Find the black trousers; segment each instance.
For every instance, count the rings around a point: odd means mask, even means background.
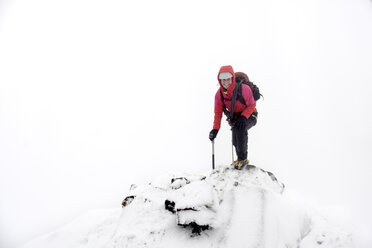
[[[232,127],[232,142],[235,147],[238,160],[242,160],[247,159],[248,151],[248,130],[257,124],[257,119],[252,116],[250,116],[247,120],[244,128],[236,128],[236,126]]]

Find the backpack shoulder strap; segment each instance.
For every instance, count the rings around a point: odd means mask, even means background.
[[[233,117],[233,116],[235,108],[236,101],[237,99],[238,91],[241,91],[241,83],[236,82],[236,83],[233,93],[231,106],[230,117],[232,121]]]
[[[246,105],[245,99],[243,98],[242,93],[242,84],[244,84],[242,83],[246,84],[245,82],[241,83],[239,83],[239,86],[237,96],[237,100],[238,100],[245,105]]]

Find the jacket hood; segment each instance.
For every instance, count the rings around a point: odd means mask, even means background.
[[[232,84],[230,86],[227,90],[228,91],[228,95],[232,94],[233,90],[235,87],[235,74],[232,66],[230,65],[226,65],[221,67],[217,76],[218,81],[220,85],[220,88],[223,89],[223,87],[221,83],[221,80],[219,78],[219,74],[221,73],[228,72],[232,74],[233,76],[232,80]]]

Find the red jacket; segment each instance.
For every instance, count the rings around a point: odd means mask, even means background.
[[[214,119],[213,129],[220,130],[221,121],[223,113],[223,102],[227,109],[231,112],[231,101],[234,89],[236,84],[235,79],[235,74],[232,66],[228,65],[229,66],[222,66],[217,76],[220,86],[215,95]],[[234,113],[240,113],[248,119],[252,113],[257,112],[256,107],[256,103],[253,97],[252,92],[249,86],[245,84],[242,84],[242,95],[246,103],[246,105],[237,100],[236,101]],[[227,89],[227,93],[224,93],[223,88],[219,79],[219,74],[223,72],[229,72],[233,75],[232,82],[231,86]],[[221,96],[221,90],[223,97],[223,100]]]

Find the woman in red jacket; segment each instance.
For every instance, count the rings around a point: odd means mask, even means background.
[[[251,89],[247,84],[240,84],[241,88],[240,97],[236,98],[235,106],[232,117],[231,119],[228,115],[228,121],[232,129],[232,141],[235,148],[238,159],[231,164],[237,169],[241,169],[249,164],[249,160],[247,158],[248,152],[248,130],[257,123],[257,116],[256,103],[253,97]],[[231,112],[232,106],[232,100],[235,87],[237,87],[236,78],[244,79],[247,83],[250,80],[246,74],[240,72],[234,73],[233,67],[229,65],[227,66],[222,66],[219,71],[218,76],[220,87],[217,91],[215,97],[214,120],[213,128],[209,135],[209,139],[212,141],[215,139],[220,128],[222,115],[224,111],[224,108]]]

